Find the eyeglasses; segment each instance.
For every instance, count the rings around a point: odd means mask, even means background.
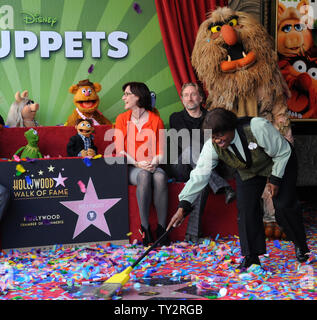
[[[127,96],[132,95],[134,94],[130,92],[124,92],[123,96]]]

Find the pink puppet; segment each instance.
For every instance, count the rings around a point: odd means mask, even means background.
[[[15,95],[15,100],[12,104],[8,113],[6,124],[10,127],[30,127],[39,126],[35,118],[36,113],[39,109],[39,104],[34,102],[33,100],[29,99],[27,90],[24,90],[21,95],[18,91]]]

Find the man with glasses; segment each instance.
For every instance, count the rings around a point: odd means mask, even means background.
[[[173,113],[170,117],[170,129],[175,129],[178,133],[185,128],[189,133],[189,141],[178,143],[178,134],[173,140],[173,135],[171,135],[171,143],[178,146],[178,156],[177,163],[170,163],[170,175],[175,178],[177,182],[184,182],[189,181],[190,173],[195,166],[204,142],[204,132],[202,126],[207,111],[202,105],[205,99],[205,94],[201,87],[195,83],[185,83],[182,87],[181,92],[181,96],[184,107],[182,111]],[[213,170],[209,179],[209,183],[200,194],[194,204],[194,209],[189,218],[185,241],[199,242],[201,218],[207,201],[210,187],[215,194],[225,192],[225,201],[227,205],[235,199],[235,192],[225,179],[220,176],[216,170]],[[198,136],[194,131],[199,132]]]

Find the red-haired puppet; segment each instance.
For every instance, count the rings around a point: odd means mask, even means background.
[[[288,101],[289,117],[292,118],[298,119],[317,118],[317,57],[315,52],[313,54],[311,50],[302,56],[297,56],[291,59],[280,60],[279,64],[282,73],[292,94],[291,98]]]

